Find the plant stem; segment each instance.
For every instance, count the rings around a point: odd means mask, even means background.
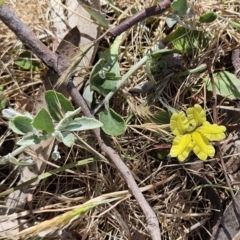
[[[30,146],[28,144],[27,146],[25,145],[23,146],[21,146],[14,150],[11,154],[13,157],[16,156],[21,153],[27,148]]]

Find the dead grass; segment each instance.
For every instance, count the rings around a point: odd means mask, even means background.
[[[192,166],[200,163],[192,156],[188,163],[182,164],[165,156],[160,159],[155,145],[171,143],[171,137],[167,128],[149,121],[150,117],[158,110],[165,107],[155,99],[149,102],[149,107],[142,107],[152,93],[144,94],[131,94],[127,91],[147,78],[145,68],[141,67],[128,81],[111,102],[112,108],[125,118],[132,114],[129,126],[124,136],[111,139],[115,147],[126,164],[131,170],[136,181],[140,187],[151,185],[158,185],[143,194],[157,214],[161,227],[162,239],[199,239],[202,228],[198,223],[206,227],[212,218],[213,204],[201,187],[195,190],[196,186],[202,185],[193,175]],[[76,206],[106,193],[112,193],[128,189],[126,184],[111,162],[99,161],[92,164],[73,168],[71,172],[63,172],[41,181],[35,191],[32,205],[36,213],[32,215],[27,213],[25,217],[40,222],[51,219]],[[148,234],[145,226],[146,220],[134,198],[128,198],[114,202],[103,203],[56,230],[66,229],[74,236],[81,235],[82,239],[129,239],[129,235],[134,232],[140,233],[147,238]],[[184,56],[184,69],[193,68],[203,63],[206,58],[210,58],[213,70],[224,68],[232,70],[227,62],[227,58],[233,49],[239,47],[240,39],[240,31],[232,27],[228,20],[240,22],[239,4],[236,0],[223,3],[214,0],[194,2],[193,8],[198,16],[209,11],[216,11],[222,16],[212,23],[200,27],[215,37],[211,39],[205,49],[200,49],[192,56]],[[14,60],[21,50],[21,44],[12,32],[1,23],[0,38],[0,82],[4,89],[3,95],[9,100],[7,105],[21,111],[31,111],[34,105],[34,99],[45,73],[44,66],[40,72],[23,71],[14,66]],[[140,25],[135,26],[130,30],[122,45],[119,59],[122,74],[126,73],[157,40],[166,36],[169,29],[164,25],[168,12],[163,16],[156,16],[147,21],[145,28]],[[192,104],[210,100],[200,91],[193,95],[189,93],[189,88],[202,88],[202,79],[208,72],[203,72],[180,77],[177,82],[173,77],[167,78],[167,82],[162,89],[162,99],[169,105],[178,109],[183,109]],[[46,29],[52,29],[48,17],[48,1],[23,1],[6,1],[9,5],[18,15],[34,32],[37,36],[42,37]],[[200,166],[210,182],[216,186],[227,186],[222,170],[221,164],[215,159],[210,159]],[[60,166],[93,156],[87,150],[78,146],[68,149],[63,146],[59,146],[62,158],[54,163]],[[1,190],[5,190],[14,185],[14,178],[19,173],[11,166],[3,166],[1,172]],[[0,129],[2,129],[1,146],[1,152],[7,147],[6,142],[15,141],[15,137],[6,130],[7,122],[1,119]],[[126,8],[132,4],[139,9],[150,6],[150,3],[142,6],[141,1],[124,1],[120,0],[116,2],[116,7],[123,10],[122,19],[127,12]],[[218,187],[217,191],[224,208],[230,200],[228,190]],[[98,151],[98,147],[92,135],[80,136]],[[156,79],[160,85],[163,76]],[[46,171],[50,171],[53,167],[48,165]]]

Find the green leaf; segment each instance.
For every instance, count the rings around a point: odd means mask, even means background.
[[[91,8],[85,5],[82,5],[82,6],[92,17],[94,19],[103,27],[106,29],[110,28],[109,27],[109,22],[104,15],[104,14],[97,10],[98,9]]]
[[[60,93],[50,90],[45,93],[45,98],[48,108],[49,112],[51,116],[54,120],[59,121],[62,119],[66,112],[75,110],[71,102],[65,97]]]
[[[169,34],[163,41],[163,42],[167,44],[172,43],[174,46],[174,48],[183,53],[186,53],[192,55],[198,52],[206,47],[209,41],[209,39],[205,33],[200,31],[187,29],[182,26],[179,26],[176,30]]]
[[[16,65],[24,70],[31,70],[36,71],[40,70],[41,66],[39,60],[38,60],[33,56],[31,52],[27,51],[23,52],[22,52],[17,59],[14,60],[15,65]]]
[[[117,77],[115,73],[111,73],[114,74],[109,76],[114,76],[109,78],[105,69],[106,64],[107,66],[105,59],[99,59],[99,60],[95,65],[92,70],[92,72],[90,78],[90,84],[91,90],[95,91],[104,96],[105,96],[113,89],[114,89],[117,83],[117,80],[121,77]]]
[[[66,146],[71,147],[74,143],[74,135],[73,134],[68,132],[69,133],[65,134],[63,132],[63,142]]]
[[[100,59],[95,65],[92,70],[90,77],[90,82],[91,90],[93,90],[104,96],[106,96],[111,90],[115,88],[117,84],[117,80],[120,79],[120,70],[118,60],[118,53],[119,47],[122,41],[123,35],[123,34],[116,38],[114,42],[109,49],[108,49],[104,51],[99,54]]]
[[[80,131],[92,129],[102,127],[103,125],[102,123],[97,120],[92,118],[83,117],[81,118],[76,118],[72,121],[64,128],[61,130],[74,131]]]
[[[43,131],[49,134],[54,132],[54,125],[51,117],[49,113],[45,109],[41,109],[34,118],[32,124],[35,128]]]
[[[240,97],[240,82],[238,78],[233,74],[227,71],[221,71],[223,72],[218,72],[213,74],[214,81],[216,86],[216,92],[217,94],[230,99],[239,99]],[[208,77],[207,77],[203,80],[207,81],[207,90],[212,91],[212,87]]]
[[[63,142],[63,135],[61,131],[57,130],[56,130],[53,135],[54,135],[54,136],[58,142]]]
[[[28,136],[25,136],[18,141],[17,144],[23,146],[25,145],[26,146],[37,144],[39,144],[41,142],[42,138],[34,134],[32,134]]]
[[[57,125],[55,129],[58,130],[62,130],[66,128],[73,120],[72,118],[79,113],[80,113],[81,109],[82,108],[77,108],[76,110],[67,112]]]
[[[200,16],[199,21],[201,23],[210,23],[216,20],[217,16],[217,14],[213,12],[208,12],[210,13],[202,14],[204,15]]]
[[[187,5],[187,1],[185,0],[174,0],[171,4],[171,6],[174,11],[177,15],[181,16],[186,14],[188,8]]]
[[[74,141],[74,135],[68,131],[62,132],[57,130],[57,131],[54,132],[54,135],[57,141],[59,142],[63,142],[66,146],[71,147],[73,145]]]
[[[105,110],[99,113],[99,120],[103,123],[103,127],[101,128],[105,131],[104,132],[112,136],[118,136],[124,133],[126,129],[126,125],[122,117],[115,112],[114,110],[109,108],[105,106]]]
[[[20,115],[16,116],[15,116],[11,122],[10,120],[9,127],[9,128],[13,130],[16,133],[21,135],[25,135],[25,134],[33,131],[34,130],[32,126],[32,118],[26,116]]]

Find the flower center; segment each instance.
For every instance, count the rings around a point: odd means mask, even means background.
[[[188,133],[193,133],[191,132],[195,131],[196,127],[196,125],[191,123],[189,123],[189,128],[187,130]]]

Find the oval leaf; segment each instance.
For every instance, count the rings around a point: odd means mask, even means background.
[[[217,14],[213,12],[208,12],[210,13],[202,14],[204,15],[200,16],[199,21],[201,23],[210,23],[216,20],[217,16]]]
[[[45,109],[41,109],[37,114],[33,120],[32,124],[35,128],[43,131],[49,133],[49,134],[54,132],[54,125],[52,121],[52,119],[50,115]]]
[[[9,126],[11,130],[18,134],[25,135],[25,134],[33,131],[32,123],[32,119],[30,117],[24,116],[18,115],[20,116],[15,116],[11,122],[10,120]]]
[[[187,11],[188,7],[187,6],[187,1],[185,0],[174,0],[171,5],[171,6],[175,13],[179,15],[180,16],[185,15]]]
[[[27,146],[31,145],[38,144],[40,143],[42,139],[36,135],[35,134],[31,134],[33,135],[25,136],[18,141],[17,144],[23,146]]]
[[[240,82],[238,78],[233,74],[227,71],[221,71],[223,72],[218,72],[213,74],[214,81],[216,86],[216,92],[217,94],[230,99],[239,99],[240,97]],[[207,80],[207,90],[212,91],[212,87],[208,77],[204,80]]]
[[[106,109],[99,114],[99,120],[103,123],[103,127],[101,128],[105,131],[104,132],[112,136],[118,136],[124,133],[126,128],[125,122],[124,121],[121,116],[111,109],[107,107],[106,108]]]
[[[69,147],[71,147],[74,143],[74,135],[73,134],[68,132],[67,134],[63,134],[63,139],[62,139],[64,144]]]
[[[80,131],[92,129],[101,127],[104,125],[99,121],[98,120],[91,118],[84,117],[80,118],[75,118],[73,121],[69,122],[69,124],[60,130],[69,131]]]

